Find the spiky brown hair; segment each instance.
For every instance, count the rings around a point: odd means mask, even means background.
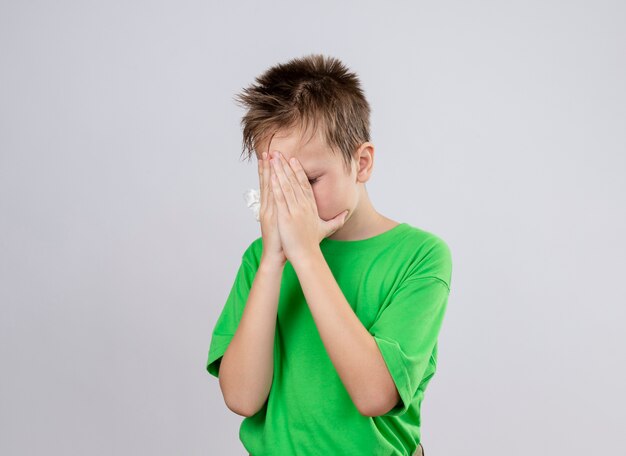
[[[370,107],[362,89],[358,76],[347,68],[339,59],[318,54],[310,54],[271,67],[255,79],[256,83],[244,89],[234,97],[235,103],[247,110],[241,121],[243,131],[242,156],[248,160],[257,153],[257,145],[272,137],[279,130],[290,130],[295,127],[305,134],[312,125],[311,139],[318,132],[318,125],[324,142],[335,153],[339,152],[342,156],[346,173],[350,172],[354,153],[363,142],[370,141]]]

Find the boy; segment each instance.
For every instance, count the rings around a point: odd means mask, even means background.
[[[248,110],[242,121],[245,148],[257,157],[261,197],[260,210],[261,235],[246,248],[230,292],[213,331],[206,369],[217,378],[228,409],[244,417],[238,437],[251,455],[422,455],[420,408],[425,389],[436,370],[437,340],[447,305],[452,271],[451,253],[446,243],[436,235],[403,222],[397,222],[376,212],[364,187],[373,170],[374,146],[369,140],[369,108],[358,79],[337,59],[313,54],[273,67],[257,78],[258,85],[248,88],[238,97]]]

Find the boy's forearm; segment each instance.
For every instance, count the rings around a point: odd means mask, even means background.
[[[231,411],[243,416],[251,416],[261,409],[268,396],[273,379],[274,360],[273,356],[276,321],[281,281],[284,263],[278,262],[263,258],[255,275],[244,311],[235,334],[222,358],[219,373],[219,382],[226,404]]]
[[[325,348],[336,370],[353,402],[361,414],[367,416],[377,416],[387,412],[400,400],[395,384],[375,340],[360,321],[343,294],[332,273],[321,251],[315,250],[297,260],[293,259],[292,264],[300,282],[305,297]]]

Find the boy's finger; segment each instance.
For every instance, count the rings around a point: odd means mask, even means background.
[[[277,212],[286,211],[284,212],[289,212],[288,206],[284,196],[284,192],[282,188],[275,168],[276,165],[271,164],[271,174],[270,178],[271,182],[273,197],[273,202],[275,206]]]
[[[263,164],[262,157],[258,156],[257,159],[257,163],[259,182],[259,189],[262,200],[263,190]]]
[[[313,194],[312,189],[307,176],[299,162],[295,157],[291,157],[289,161],[283,158],[284,167],[289,173],[294,182],[293,186],[299,200],[305,200]]]
[[[309,179],[304,171],[304,169],[296,157],[291,157],[289,160],[289,165],[293,171],[303,191],[306,192],[313,193],[313,188],[311,188],[311,184],[309,181]]]
[[[262,181],[261,202],[263,207],[267,207],[268,200],[269,176],[269,172],[267,156],[265,152],[262,155]]]
[[[269,213],[273,216],[275,212],[275,202],[273,192],[270,185],[267,194],[267,204]]]
[[[284,200],[284,204],[290,213],[295,210],[298,203],[296,195],[291,182],[284,168],[284,157],[276,155],[273,167],[273,175],[275,176],[276,182],[282,191],[280,196],[277,199],[277,204],[281,204]]]

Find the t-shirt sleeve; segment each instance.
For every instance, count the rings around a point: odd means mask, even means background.
[[[427,369],[441,329],[450,290],[451,260],[449,249],[445,243],[441,243],[430,252],[428,257],[400,283],[384,309],[368,330],[375,340],[396,386],[400,397],[400,402],[386,413],[380,416],[396,416],[404,414],[408,409],[415,395]]]
[[[244,254],[240,265],[225,304],[218,318],[212,333],[206,367],[207,371],[215,377],[219,377],[219,369],[222,358],[227,348],[235,333],[242,316],[256,272],[256,269]]]

